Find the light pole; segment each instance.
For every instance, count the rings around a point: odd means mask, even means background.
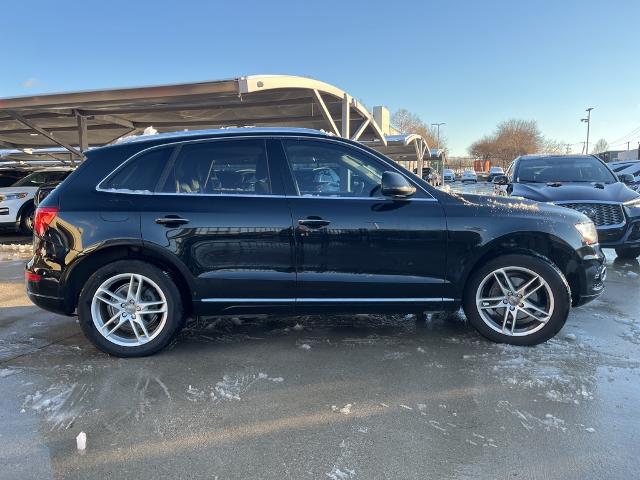
[[[437,149],[439,152],[440,148],[440,136],[439,134],[440,130],[440,126],[445,125],[447,124],[443,122],[440,123],[435,123],[430,125],[432,126],[436,126],[437,128]],[[443,159],[442,165],[442,169],[438,172],[440,175],[441,180],[442,178],[444,166],[444,161]],[[437,162],[436,165],[437,165],[441,162]]]
[[[430,125],[432,126],[436,126],[437,128],[437,148],[439,151],[439,145],[440,139],[439,141],[440,135],[439,137],[440,126],[445,125],[447,124],[443,122],[439,123],[434,123]]]
[[[594,108],[595,107],[590,107],[585,110],[588,114],[586,118],[582,118],[580,122],[585,122],[587,125],[587,134],[585,146],[585,154],[588,154],[589,143],[590,123],[590,113]]]

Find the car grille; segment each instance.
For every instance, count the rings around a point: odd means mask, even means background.
[[[591,203],[562,203],[561,206],[574,209],[583,213],[593,220],[597,227],[603,227],[624,224],[625,220],[624,213],[621,205],[617,204]]]

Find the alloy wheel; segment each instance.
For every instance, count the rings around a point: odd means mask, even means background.
[[[91,305],[91,314],[94,325],[100,334],[109,341],[120,346],[134,347],[148,343],[161,333],[166,323],[168,312],[166,297],[159,286],[146,276],[133,273],[123,273],[111,277],[102,283],[94,294]]]
[[[499,268],[486,275],[479,285],[476,294],[476,306],[480,316],[486,325],[495,331],[508,336],[524,336],[532,334],[543,328],[553,314],[554,308],[554,298],[551,288],[544,278],[535,272],[525,267],[509,267]]]

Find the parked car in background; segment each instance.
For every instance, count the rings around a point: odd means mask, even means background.
[[[69,315],[77,311],[82,331],[100,350],[123,357],[149,355],[165,347],[183,326],[187,317],[245,313],[412,312],[465,309],[467,318],[481,334],[494,341],[523,345],[537,344],[554,336],[564,326],[570,308],[595,299],[604,289],[605,264],[593,222],[577,211],[525,201],[515,207],[512,201],[475,195],[450,195],[417,178],[386,157],[360,143],[305,129],[255,129],[218,130],[154,136],[88,151],[83,167],[46,197],[35,212],[33,254],[25,269],[29,298],[42,308]],[[319,176],[296,173],[330,169],[332,189],[318,188]]]
[[[446,184],[447,183],[455,182],[455,172],[451,169],[444,169],[443,172],[443,180]]]
[[[468,169],[463,172],[461,178],[462,183],[469,182],[477,183],[478,179],[476,172],[472,170]]]
[[[633,181],[626,184],[633,190],[636,191],[640,191],[640,160],[636,160],[634,161],[629,161],[611,162],[607,164],[612,170],[617,175],[623,175],[625,174],[633,176]]]
[[[0,227],[27,234],[31,233],[33,229],[34,203],[34,197],[36,192],[41,185],[52,182],[60,181],[70,174],[72,169],[65,167],[56,167],[33,171],[10,186],[0,188]]]
[[[494,178],[498,175],[504,175],[504,170],[503,168],[498,166],[493,166],[495,167],[490,167],[488,174],[487,179],[488,182],[492,182]]]
[[[552,203],[577,210],[591,218],[596,225],[601,246],[614,249],[620,258],[635,258],[640,256],[640,194],[630,189],[624,182],[632,183],[634,178],[626,174],[614,174],[599,157],[587,155],[526,155],[517,158],[509,167],[506,175],[494,177],[495,194],[515,196],[548,203]]]
[[[0,168],[0,188],[7,187],[11,186],[19,180],[27,175],[34,170],[22,168],[11,167],[9,168]]]
[[[423,167],[422,175],[422,179],[435,186],[441,185],[442,182],[439,174],[434,168],[430,167]],[[417,168],[412,172],[417,175]]]
[[[59,185],[61,184],[64,179],[60,179],[55,181],[43,184],[37,190],[34,196],[34,206],[37,208],[40,203]]]

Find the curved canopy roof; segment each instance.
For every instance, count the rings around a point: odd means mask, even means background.
[[[365,143],[374,148],[385,155],[398,162],[409,162],[420,161],[424,159],[425,155],[429,156],[429,147],[426,141],[421,135],[415,134],[399,134],[386,136],[386,145],[375,141]]]
[[[88,147],[105,145],[125,136],[137,134],[150,126],[160,132],[209,128],[255,126],[305,127],[324,130],[339,136],[386,145],[386,140],[380,128],[369,111],[349,94],[334,86],[311,78],[283,75],[256,75],[233,79],[197,83],[52,94],[0,99],[0,148],[22,151],[20,155],[23,159],[25,149],[38,149],[50,147],[63,147],[65,156],[73,155],[79,158]]]

